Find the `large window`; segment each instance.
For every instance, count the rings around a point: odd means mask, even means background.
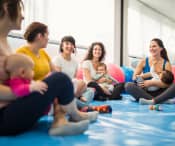
[[[65,35],[70,35],[74,36],[78,45],[88,47],[92,42],[97,41],[102,41],[106,47],[107,53],[107,60],[113,61],[112,55],[114,46],[114,0],[23,0],[25,7],[24,13],[25,15],[25,19],[23,23],[23,31],[27,25],[34,21],[39,21],[45,23],[49,26],[50,39],[58,41]]]
[[[132,56],[137,56],[142,57],[147,56],[149,52],[149,48],[150,40],[153,38],[157,37],[163,40],[165,46],[168,52],[168,54],[172,63],[175,63],[175,21],[171,19],[166,17],[157,11],[155,11],[149,7],[148,7],[139,1],[137,0],[129,0],[128,7],[128,42],[127,40],[128,46],[128,54]]]

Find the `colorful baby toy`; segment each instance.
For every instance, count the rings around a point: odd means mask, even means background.
[[[100,105],[98,106],[87,106],[81,109],[82,112],[86,112],[97,111],[100,113],[111,113],[112,111],[112,107],[109,105]]]
[[[162,111],[163,110],[161,106],[157,104],[158,105],[150,105],[149,108],[151,110]]]

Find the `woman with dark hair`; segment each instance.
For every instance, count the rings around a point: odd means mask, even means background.
[[[86,106],[93,100],[94,95],[94,91],[92,88],[88,88],[86,87],[86,83],[82,80],[81,79],[77,79],[76,76],[78,68],[78,63],[76,59],[74,58],[73,53],[75,53],[76,46],[75,41],[75,39],[71,36],[65,36],[61,39],[60,50],[59,48],[59,53],[58,55],[54,57],[53,62],[56,67],[57,70],[66,74],[71,78],[74,86],[74,93],[76,98],[77,96],[77,104],[79,108]]]
[[[150,50],[150,56],[143,59],[139,62],[134,72],[133,79],[134,80],[141,80],[139,81],[138,81],[137,85],[134,83],[127,83],[125,84],[125,88],[126,92],[132,95],[136,100],[136,101],[140,101],[140,104],[146,104],[146,100],[143,99],[149,99],[151,100],[153,99],[157,102],[155,103],[160,103],[167,100],[168,99],[174,97],[174,96],[169,97],[167,96],[166,96],[160,100],[157,100],[157,96],[160,96],[167,88],[171,88],[166,84],[159,80],[151,80],[152,76],[152,69],[154,69],[154,72],[158,74],[162,73],[161,72],[166,70],[171,71],[171,64],[170,64],[166,49],[165,48],[163,43],[162,40],[161,40],[157,38],[153,38],[150,43],[150,47],[149,52]],[[153,91],[146,90],[151,86],[156,86],[160,89],[159,90]]]
[[[37,93],[32,93],[29,95],[22,98],[16,98],[12,92],[9,87],[4,85],[3,82],[8,79],[8,75],[5,70],[5,64],[6,56],[13,54],[8,43],[7,38],[9,32],[14,29],[21,29],[21,22],[23,18],[21,11],[23,5],[21,0],[1,0],[0,3],[0,64],[0,135],[14,135],[22,133],[32,128],[37,122],[47,107],[52,103],[55,98],[58,99],[60,106],[57,106],[55,114],[56,119],[56,123],[50,130],[50,134],[57,135],[67,135],[83,133],[88,127],[90,121],[92,121],[92,115],[88,113],[86,114],[78,111],[75,102],[73,92],[73,87],[71,82],[69,78],[65,74],[61,73],[54,73],[48,77],[43,80],[43,83],[48,87],[47,91],[43,94]],[[38,33],[34,39],[34,42],[39,39],[39,42],[45,44],[47,41],[47,30],[44,34]],[[68,113],[73,121],[77,121],[71,123],[66,120],[62,112]],[[36,45],[39,43],[33,43]],[[71,128],[74,131],[70,131]],[[60,108],[62,111],[61,113]]]
[[[43,80],[49,73],[54,71],[58,71],[51,61],[50,57],[48,55],[45,51],[44,48],[46,48],[48,41],[48,29],[47,25],[44,24],[39,22],[32,22],[27,28],[24,34],[24,38],[27,40],[27,44],[17,50],[18,53],[22,53],[30,57],[31,57],[34,62],[34,80]],[[54,105],[54,121],[51,128],[50,133],[56,135],[54,134],[58,135],[58,133],[56,133],[55,127],[62,121],[65,114],[65,112],[60,112],[63,111],[59,108],[59,104],[56,104],[57,102]],[[76,123],[76,125],[75,127],[73,122],[72,128],[69,124],[69,129],[66,128],[66,134],[77,134],[77,131],[79,134],[80,129],[85,129],[87,128],[82,128],[82,126],[87,127],[87,122],[79,122],[81,123]],[[93,112],[94,113],[88,113],[88,114],[90,117],[89,121],[90,120],[96,120],[97,116],[97,113]],[[59,87],[62,83],[63,82],[59,82],[59,85],[56,85]],[[58,111],[55,109],[60,109],[60,111]],[[72,132],[71,128],[75,130]],[[63,114],[62,115],[62,116],[59,115]],[[64,119],[65,121],[67,120],[65,119]],[[58,117],[60,116],[61,118]]]
[[[96,89],[96,92],[94,100],[108,100],[106,99],[112,100],[121,99],[121,96],[117,93],[119,93],[115,87],[111,95],[107,95],[103,90],[98,84],[99,83],[101,82],[101,83],[105,81],[106,82],[109,82],[107,81],[105,80],[107,79],[103,77],[98,80],[98,83],[95,80],[93,80],[93,78],[96,74],[97,68],[100,63],[104,60],[106,52],[103,43],[99,42],[96,42],[92,43],[87,53],[87,55],[84,60],[82,65],[83,69],[83,77],[85,81],[86,82],[88,87],[92,87]]]

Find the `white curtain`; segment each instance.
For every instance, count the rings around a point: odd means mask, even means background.
[[[25,19],[23,23],[23,31],[27,25],[34,21],[39,21],[44,23],[48,25],[50,34],[49,37],[53,40],[60,41],[61,38],[66,35],[71,35],[75,37],[77,44],[83,46],[88,47],[92,42],[97,41],[102,41],[106,47],[108,56],[106,58],[110,60],[114,59],[110,57],[114,47],[114,0],[23,0],[24,2],[25,10],[24,8]]]
[[[168,18],[155,11],[144,5],[137,0],[129,0],[128,7],[128,53],[129,55],[142,57],[147,56],[149,52],[149,48],[150,40],[153,38],[157,37],[163,40],[165,46],[168,52],[168,55],[172,63],[175,63],[175,21]]]

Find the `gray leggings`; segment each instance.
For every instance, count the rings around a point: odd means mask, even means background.
[[[175,84],[172,84],[169,88],[165,89],[161,89],[157,91],[153,92],[148,92],[145,90],[141,88],[134,83],[126,83],[125,86],[125,91],[133,96],[136,100],[137,102],[139,99],[140,98],[149,99],[153,99],[154,97],[155,104],[161,103],[171,98],[175,97]]]

